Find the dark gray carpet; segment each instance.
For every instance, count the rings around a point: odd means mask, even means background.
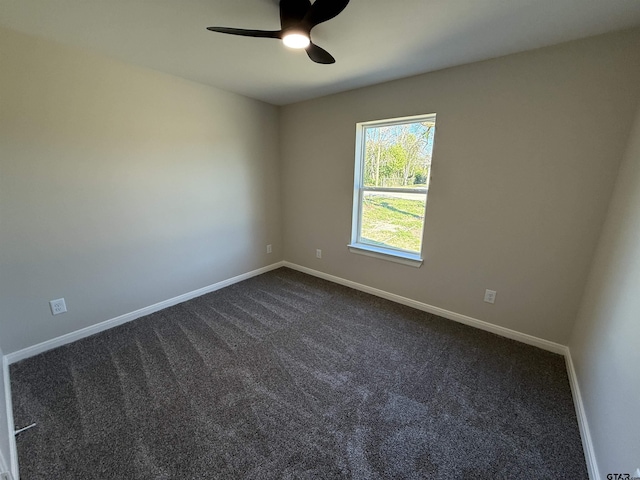
[[[36,427],[17,435],[21,479],[286,479],[290,478],[587,479],[587,473],[563,357],[287,269],[279,269],[13,365],[11,375],[16,428],[37,422]]]

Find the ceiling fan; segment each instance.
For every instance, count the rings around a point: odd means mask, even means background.
[[[314,44],[311,40],[310,32],[317,25],[333,18],[343,11],[350,0],[317,0],[312,4],[310,0],[279,0],[281,30],[274,31],[241,29],[224,27],[207,27],[208,30],[221,33],[244,36],[281,39],[285,45],[291,48],[305,49],[310,59],[316,63],[325,64],[335,63],[334,57],[322,48]]]

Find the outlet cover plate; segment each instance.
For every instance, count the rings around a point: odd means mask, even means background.
[[[485,302],[492,304],[496,303],[495,302],[496,297],[497,293],[496,291],[487,289],[485,292],[484,301]]]
[[[60,299],[53,300],[49,302],[52,315],[56,315],[67,312],[67,309],[64,298],[60,298]]]

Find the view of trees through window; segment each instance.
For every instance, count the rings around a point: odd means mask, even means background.
[[[421,242],[423,230],[434,137],[435,123],[435,116],[431,116],[415,122],[380,125],[369,125],[364,128],[364,140],[361,179],[361,214],[359,242],[418,253],[421,249]]]

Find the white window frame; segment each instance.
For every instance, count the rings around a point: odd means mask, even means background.
[[[356,124],[356,136],[354,184],[351,243],[347,247],[353,253],[379,258],[419,268],[423,262],[422,253],[424,246],[421,241],[421,252],[414,252],[392,247],[386,247],[374,245],[361,241],[362,204],[364,192],[368,191],[408,193],[406,188],[365,187],[363,177],[366,147],[365,146],[367,128],[388,126],[429,121],[435,122],[437,114],[426,114],[383,120],[360,122]],[[428,188],[426,189],[412,189],[411,193],[424,193],[428,198]],[[421,237],[423,237],[426,223],[426,201],[425,204],[425,214],[422,227]]]

